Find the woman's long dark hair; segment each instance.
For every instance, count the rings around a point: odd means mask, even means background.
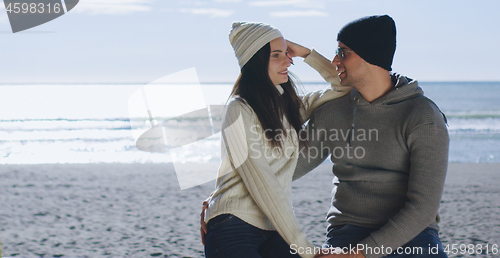
[[[268,70],[271,48],[269,43],[268,43],[258,51],[241,69],[241,73],[232,90],[231,96],[238,95],[247,101],[256,114],[258,118],[267,139],[273,147],[277,146],[282,147],[280,139],[287,136],[287,132],[283,126],[282,117],[285,116],[290,124],[299,136],[303,123],[300,114],[301,101],[297,94],[294,84],[289,75],[287,83],[280,84],[284,91],[281,95],[272,81],[269,76]],[[304,141],[300,141],[302,146]]]

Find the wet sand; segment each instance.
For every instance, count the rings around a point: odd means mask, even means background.
[[[181,191],[172,164],[64,164],[60,165],[1,165],[0,170],[0,234],[3,244],[3,256],[22,257],[203,257],[203,249],[199,234],[199,216],[201,201],[214,189],[214,181]],[[500,164],[450,164],[440,210],[441,220],[441,238],[444,245],[479,244],[490,247],[489,254],[476,255],[480,257],[499,257],[490,253],[493,245],[500,245]],[[326,223],[324,218],[329,207],[332,175],[330,164],[326,163],[293,184],[293,197],[294,209],[300,223],[312,242],[320,246],[324,240]],[[217,169],[218,164],[209,164],[205,169],[211,173]],[[456,254],[449,257],[472,257],[468,254],[464,255]]]

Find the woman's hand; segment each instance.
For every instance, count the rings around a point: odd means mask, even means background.
[[[210,200],[213,195],[213,191],[207,199],[203,201],[201,214],[200,215],[200,233],[202,241],[202,244],[205,245],[205,237],[207,233],[208,232],[206,223],[205,222],[205,213],[207,208],[208,210],[208,205]]]
[[[286,39],[286,43],[288,48],[288,54],[290,57],[294,57],[299,56],[305,58],[310,54],[311,50],[308,48],[300,45],[291,41],[287,40]]]
[[[207,233],[207,226],[204,220],[205,216],[205,212],[208,207],[208,203],[206,200],[203,202],[202,211],[200,215],[200,232],[203,246],[204,244],[205,246],[205,237]]]

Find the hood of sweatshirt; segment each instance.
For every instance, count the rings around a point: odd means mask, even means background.
[[[357,90],[353,88],[351,92],[351,101],[353,101],[353,114],[352,129],[349,134],[349,146],[352,146],[352,134],[356,129],[356,123],[358,107],[362,108],[370,106],[377,106],[381,107],[399,103],[406,100],[422,96],[423,95],[423,91],[418,85],[417,81],[407,77],[394,73],[391,74],[391,79],[394,85],[394,89],[383,96],[371,102],[366,101],[362,96]]]
[[[424,94],[423,90],[418,85],[417,81],[402,75],[396,73],[392,73],[391,78],[395,86],[394,89],[389,92],[383,96],[371,102],[366,101],[356,89],[351,90],[351,98],[357,102],[357,105],[389,105],[394,104],[410,99],[421,96]]]

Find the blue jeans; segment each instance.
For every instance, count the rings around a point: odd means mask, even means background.
[[[247,223],[235,216],[230,214],[222,214],[210,220],[207,225],[208,231],[205,240],[205,257],[210,258],[232,258],[236,257],[247,258],[271,257],[276,258],[286,257],[301,258],[296,254],[291,254],[291,248],[276,231],[268,231],[260,229]]]
[[[386,256],[383,257],[397,258],[402,257],[408,258],[413,257],[433,257],[446,258],[447,256],[443,249],[437,230],[429,227],[425,229],[418,235],[400,248],[392,250],[392,251],[385,246],[383,252]],[[357,242],[358,243],[370,235],[370,234],[379,229],[373,228],[367,228],[347,224],[345,225],[335,226],[329,229],[327,235],[327,239],[323,247],[338,247],[345,248],[356,247]],[[374,249],[370,253],[380,253],[383,251]]]

